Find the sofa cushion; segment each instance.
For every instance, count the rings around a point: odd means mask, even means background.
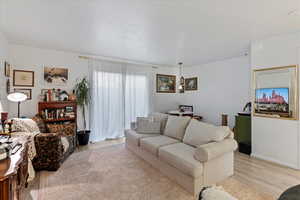
[[[152,113],[148,116],[152,118],[153,118],[154,121],[156,121],[160,122],[161,126],[161,134],[163,134],[165,129],[168,118],[168,114],[160,113]]]
[[[191,146],[187,145],[183,143],[176,143],[178,144],[174,144],[162,147],[159,150],[159,159],[165,162],[181,171],[181,172],[194,178],[200,178],[203,172],[203,164],[194,158],[195,148]]]
[[[182,140],[184,136],[186,128],[191,118],[189,117],[170,116],[169,116],[167,122],[166,127],[164,133],[164,135],[180,140]]]
[[[224,140],[230,133],[230,129],[227,127],[217,126],[210,124],[198,121],[199,120],[192,119],[187,128],[186,127],[186,132],[184,136],[183,141],[185,144],[193,145],[192,146],[196,147],[200,145],[207,144],[207,143],[215,141],[216,142]]]
[[[140,134],[133,130],[125,130],[125,136],[127,141],[131,144],[133,144],[137,146],[140,146],[140,139],[148,137],[152,137],[160,135],[158,134]]]
[[[161,122],[159,121],[154,121],[153,118],[149,117],[150,118],[141,117],[137,117],[137,127],[136,131],[139,133],[146,134],[160,134],[161,132]]]
[[[140,144],[141,148],[155,155],[158,155],[158,150],[160,147],[176,143],[177,143],[181,142],[177,140],[166,136],[161,135],[159,136],[153,137],[143,138],[140,140]]]

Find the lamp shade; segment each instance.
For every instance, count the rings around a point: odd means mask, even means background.
[[[27,98],[27,96],[23,93],[17,92],[13,92],[15,93],[10,93],[7,97],[9,101],[16,102],[22,102],[26,100]]]

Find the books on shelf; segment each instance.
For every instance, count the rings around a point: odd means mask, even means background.
[[[66,109],[53,109],[49,108],[51,109],[44,109],[42,113],[42,117],[47,120],[62,119],[74,118],[76,117],[76,113],[73,111],[66,111]]]

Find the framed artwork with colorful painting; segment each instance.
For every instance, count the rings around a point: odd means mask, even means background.
[[[157,74],[156,79],[156,87],[157,93],[176,93],[176,76],[172,75]]]

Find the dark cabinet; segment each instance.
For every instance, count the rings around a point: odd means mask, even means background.
[[[235,134],[235,138],[237,141],[239,146],[239,150],[241,153],[245,153],[249,155],[251,154],[251,115],[244,115],[239,114],[239,115],[235,117],[235,128],[234,130]]]

